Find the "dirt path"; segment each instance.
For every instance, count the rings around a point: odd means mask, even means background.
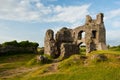
[[[29,73],[30,72],[39,70],[40,67],[42,68],[43,66],[43,69],[45,65],[42,66],[38,66],[30,68],[25,67],[21,67],[12,69],[1,70],[0,74],[0,78],[5,79],[11,78],[17,76],[19,76],[25,73]],[[59,62],[55,61],[52,63],[47,65],[50,65],[46,68],[45,68],[47,71],[45,73],[41,74],[41,76],[49,74],[52,74],[58,71],[58,66]],[[1,64],[0,67],[2,68],[4,65]]]
[[[0,78],[5,79],[7,79],[15,76],[22,75],[24,73],[25,73],[36,70],[38,67],[28,68],[22,67],[20,68],[13,69],[2,71],[4,72],[0,72]]]

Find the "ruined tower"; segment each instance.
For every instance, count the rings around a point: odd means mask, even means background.
[[[83,43],[87,44],[86,45],[86,52],[88,53],[95,50],[103,50],[107,49],[106,44],[106,32],[103,20],[104,15],[102,14],[104,13],[99,13],[96,17],[96,19],[92,19],[91,16],[87,15],[86,17],[86,21],[84,25],[82,26],[80,26],[74,29],[75,41],[76,42],[78,46],[82,44]],[[85,32],[85,38],[82,38],[82,33]]]
[[[104,17],[103,13],[99,13],[96,17],[96,19],[92,19],[92,17],[88,15],[86,17],[86,21],[84,25],[80,26],[77,27],[73,29],[63,28],[59,31],[56,33],[55,40],[54,37],[54,32],[52,30],[48,30],[46,33],[45,42],[45,54],[53,55],[57,57],[61,56],[61,54],[64,58],[64,56],[68,57],[73,54],[78,53],[79,53],[79,47],[82,43],[86,44],[86,53],[90,53],[91,51],[98,50],[103,50],[107,49],[106,42],[106,32],[103,19]],[[85,34],[83,38],[83,33]]]

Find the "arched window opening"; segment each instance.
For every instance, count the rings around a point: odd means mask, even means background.
[[[85,32],[84,31],[80,31],[78,34],[78,39],[80,40],[84,38],[85,38]]]

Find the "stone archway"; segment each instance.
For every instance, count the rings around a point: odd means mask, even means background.
[[[86,52],[86,44],[84,42],[80,42],[78,45],[79,49],[79,52],[83,54],[84,53]]]
[[[77,34],[77,44],[78,46],[82,44],[83,42],[85,45],[85,38],[86,34],[85,30],[79,30]]]

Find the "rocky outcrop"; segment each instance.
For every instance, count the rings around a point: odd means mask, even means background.
[[[48,62],[48,58],[42,55],[38,56],[37,57],[37,63],[42,63],[43,64]]]
[[[100,62],[108,60],[107,56],[106,56],[103,54],[95,54],[91,56],[91,59],[97,62]]]

